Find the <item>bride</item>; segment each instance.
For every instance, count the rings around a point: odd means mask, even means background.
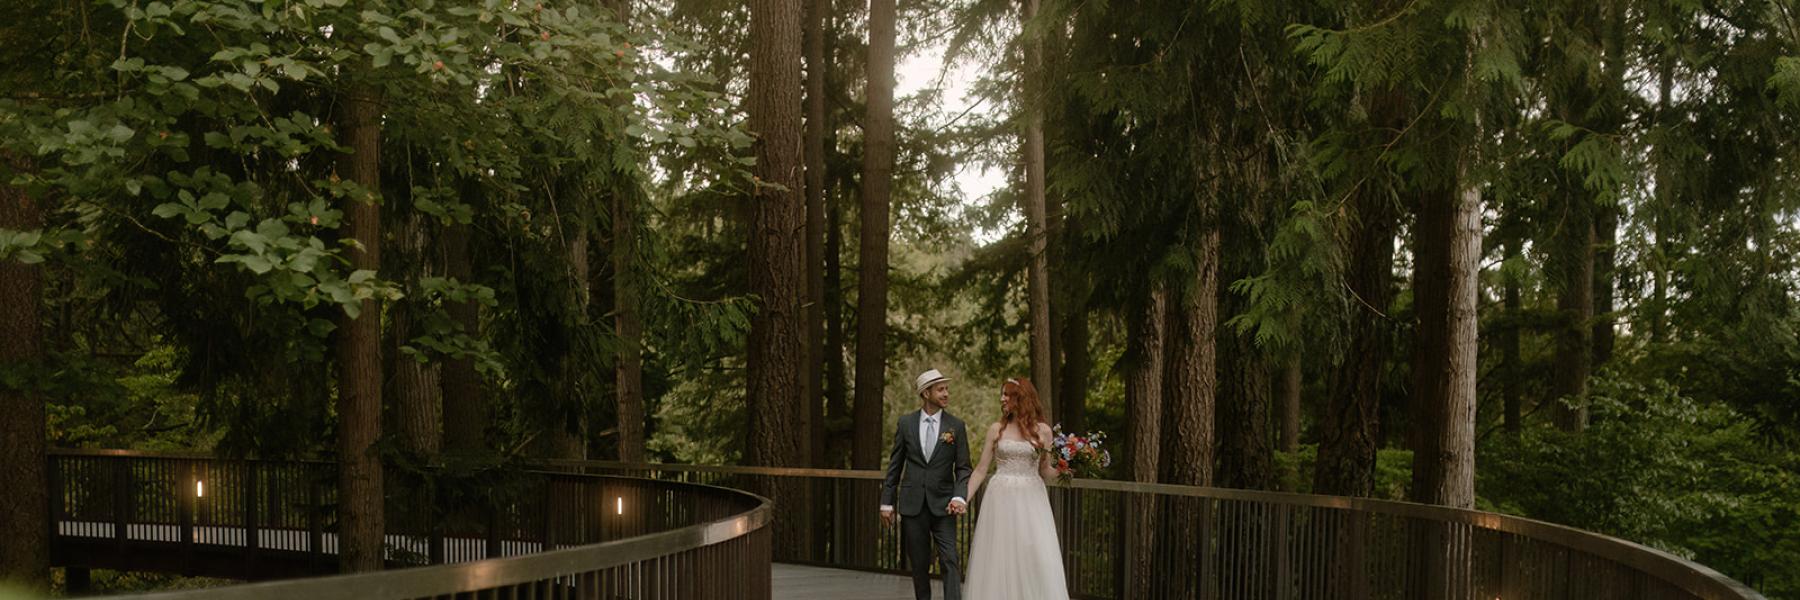
[[[1002,389],[1002,419],[988,428],[985,447],[968,487],[972,499],[985,481],[990,484],[975,525],[965,595],[971,600],[1065,600],[1069,599],[1059,546],[1045,482],[1057,475],[1049,454],[1040,450],[1050,447],[1053,429],[1043,421],[1041,404],[1029,379],[1008,379]],[[990,478],[987,471],[998,455],[998,471]]]

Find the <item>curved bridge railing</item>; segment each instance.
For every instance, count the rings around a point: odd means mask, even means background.
[[[697,483],[535,470],[452,487],[423,478],[389,477],[386,556],[391,571],[285,580],[155,595],[164,598],[349,598],[394,599],[445,597],[498,598],[769,598],[772,512],[767,500],[745,492]],[[112,451],[55,451],[48,460],[53,518],[52,561],[59,566],[145,570],[254,580],[324,575],[336,572],[335,463],[243,460]]]
[[[1051,488],[1070,593],[1083,598],[1324,599],[1762,600],[1759,593],[1705,566],[1629,541],[1519,517],[1391,501],[1109,481],[1075,481],[1072,486]],[[590,461],[550,461],[557,466],[585,471],[762,490],[785,484],[799,489],[800,507],[783,507],[776,516],[776,561],[899,573],[906,572],[895,529],[882,526],[878,517],[880,473],[864,471],[631,464]],[[959,532],[965,557],[974,519],[964,519]],[[972,512],[978,520],[982,501],[976,498]]]

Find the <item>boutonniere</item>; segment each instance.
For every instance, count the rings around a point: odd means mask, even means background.
[[[939,441],[947,445],[953,445],[956,439],[955,432],[947,431],[940,435]]]

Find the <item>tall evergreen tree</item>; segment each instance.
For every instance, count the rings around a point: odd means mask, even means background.
[[[337,345],[338,374],[339,542],[340,569],[346,572],[381,570],[384,559],[383,465],[375,447],[381,435],[382,369],[380,338],[380,311],[374,299],[364,299],[358,315],[350,317],[339,330]],[[348,151],[337,168],[344,180],[359,186],[359,191],[347,199],[344,209],[346,235],[359,246],[349,252],[353,268],[378,273],[381,263],[380,200],[376,195],[381,189],[381,93],[375,84],[353,77],[342,98],[338,125],[343,145]]]
[[[50,524],[46,473],[46,435],[45,398],[32,389],[45,366],[41,317],[42,273],[38,257],[16,252],[11,256],[0,256],[0,337],[8,341],[0,346],[0,366],[12,381],[0,388],[0,476],[16,485],[0,499],[0,535],[8,540],[0,549],[0,581],[42,589],[48,581]],[[35,234],[43,228],[41,200],[9,181],[29,167],[29,162],[0,150],[0,234]]]
[[[1021,13],[1024,62],[1021,81],[1020,113],[1024,172],[1023,206],[1030,243],[1030,261],[1028,271],[1028,298],[1031,377],[1052,420],[1059,419],[1062,408],[1054,386],[1050,291],[1048,260],[1049,226],[1046,211],[1044,131],[1042,102],[1045,87],[1042,81],[1044,68],[1042,35],[1033,22],[1039,11],[1040,0],[1024,0]]]
[[[894,86],[896,23],[896,0],[869,0],[869,56],[861,188],[862,193],[856,353],[853,450],[852,465],[859,469],[874,469],[880,466],[888,336],[889,252],[891,190],[895,157]]]
[[[748,427],[746,461],[754,466],[805,467],[807,454],[806,410],[797,394],[802,391],[800,362],[807,357],[801,299],[805,292],[804,197],[801,97],[803,83],[801,71],[802,3],[798,0],[755,0],[751,5],[751,65],[747,103],[751,129],[756,132],[756,178],[749,248],[750,287],[760,303],[749,334],[747,411]],[[773,502],[788,511],[804,506],[804,489],[796,482],[776,482],[766,490]],[[803,519],[789,519],[776,523],[778,544],[791,544],[805,539]]]
[[[807,0],[804,39],[806,57],[805,122],[806,263],[807,281],[806,328],[808,344],[808,357],[804,365],[802,398],[807,404],[811,429],[809,433],[814,442],[810,459],[813,467],[826,467],[828,439],[822,379],[828,346],[825,328],[825,194],[826,166],[825,157],[826,103],[825,92],[827,63],[825,48],[826,24],[831,6],[829,0]]]

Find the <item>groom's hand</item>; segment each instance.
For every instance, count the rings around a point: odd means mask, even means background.
[[[949,504],[946,511],[950,514],[959,515],[966,514],[967,510],[967,503],[959,499],[953,499]]]
[[[893,526],[895,522],[895,511],[890,508],[885,508],[880,511],[884,523],[889,526]]]

